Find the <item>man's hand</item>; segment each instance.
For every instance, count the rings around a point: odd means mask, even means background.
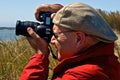
[[[43,4],[45,5],[38,6],[35,11],[35,16],[36,20],[40,21],[39,20],[39,13],[42,12],[50,12],[55,13],[63,7],[61,4]]]
[[[27,38],[29,42],[32,47],[36,52],[37,53],[44,54],[42,53],[46,54],[50,54],[49,53],[48,43],[37,34],[34,32],[32,28],[28,27],[27,30],[27,31],[31,37],[27,37]]]

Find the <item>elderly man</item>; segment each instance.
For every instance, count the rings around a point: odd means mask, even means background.
[[[60,9],[56,14],[52,14],[54,26],[53,27],[53,32],[54,34],[51,39],[51,44],[53,44],[56,46],[57,50],[56,55],[57,53],[57,59],[61,62],[55,67],[52,79],[53,80],[119,80],[120,78],[120,65],[117,60],[117,59],[114,55],[114,42],[117,38],[113,31],[105,21],[99,14],[96,10],[89,6],[89,5],[81,3],[77,2],[79,3],[73,3],[66,6]],[[28,40],[33,48],[35,49],[36,53],[31,59],[24,69],[20,79],[23,80],[47,80],[48,76],[48,71],[49,59],[48,61],[49,52],[48,43],[34,32],[31,28],[26,29],[31,36],[31,39],[29,36]],[[37,21],[38,19],[37,14],[41,11],[42,11],[40,6],[36,11],[35,16],[36,14]],[[45,11],[54,10],[53,8],[48,5],[45,10]]]

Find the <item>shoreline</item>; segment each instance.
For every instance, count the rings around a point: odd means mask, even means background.
[[[0,27],[0,30],[8,29],[9,30],[15,30],[15,27]]]

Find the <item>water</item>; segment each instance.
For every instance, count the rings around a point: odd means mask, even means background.
[[[10,29],[12,30],[6,29],[0,29],[0,41],[8,40],[12,40],[10,41],[15,40],[19,38],[20,38],[20,36],[16,36],[15,33],[15,29]]]

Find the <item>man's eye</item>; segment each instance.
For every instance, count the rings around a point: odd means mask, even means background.
[[[55,32],[57,33],[53,33],[54,37],[57,39],[62,32]]]

